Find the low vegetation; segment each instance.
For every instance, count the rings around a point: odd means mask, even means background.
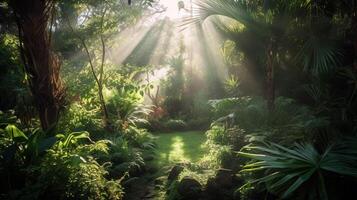
[[[65,1],[47,0],[1,0],[0,8],[0,199],[33,200],[93,199],[128,200],[146,199],[179,200],[249,200],[284,199],[299,200],[312,199],[327,200],[350,199],[357,196],[357,49],[357,2],[353,0],[336,1],[332,0],[181,0],[177,1],[167,0],[69,0]]]

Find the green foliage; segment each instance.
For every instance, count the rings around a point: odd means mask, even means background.
[[[183,70],[185,61],[183,56],[181,52],[179,55],[171,57],[168,61],[168,66],[169,64],[171,71],[170,69],[169,75],[166,80],[163,81],[164,91],[165,89],[165,95],[168,97],[164,99],[164,104],[169,116],[173,118],[175,117],[179,117],[182,113],[184,104],[183,101],[183,92],[185,87],[184,84],[185,83],[184,72]]]
[[[1,159],[3,163],[4,170],[8,169],[12,167],[17,168],[21,168],[22,165],[27,165],[31,164],[40,160],[40,156],[53,146],[56,141],[56,137],[46,137],[44,132],[40,131],[39,129],[35,129],[27,130],[24,132],[16,126],[12,124],[7,124],[4,129],[0,129],[0,136],[1,134],[0,142],[2,146],[2,154]]]
[[[211,143],[207,143],[206,142],[205,147],[209,149],[209,152],[204,156],[200,162],[201,165],[211,169],[217,169],[222,167],[225,168],[230,168],[234,165],[236,165],[236,157],[233,152],[231,146],[226,145],[222,145]]]
[[[103,157],[109,153],[109,149],[108,145],[110,141],[103,140],[94,142],[90,139],[88,132],[73,132],[65,135],[59,134],[54,137],[45,137],[45,134],[37,129],[22,131],[14,125],[10,124],[3,129],[0,129],[1,159],[1,168],[0,172],[1,176],[11,171],[8,178],[14,178],[18,181],[20,181],[17,176],[22,174],[26,187],[22,188],[17,188],[21,182],[9,182],[8,190],[14,199],[46,199],[50,198],[61,199],[122,199],[123,192],[119,181],[110,181],[106,179],[107,173],[105,165],[101,165],[97,162],[95,157]]]
[[[341,50],[338,49],[336,42],[330,40],[324,40],[319,37],[313,36],[308,36],[311,37],[307,39],[298,53],[296,59],[301,62],[302,62],[305,70],[309,70],[316,75],[325,73],[330,72],[339,64],[339,60],[341,56]]]
[[[124,138],[120,136],[116,137],[111,138],[110,147],[110,160],[112,161],[113,165],[109,171],[110,175],[113,177],[117,177],[119,178],[123,176],[129,171],[129,175],[134,176],[139,175],[140,172],[145,164],[143,157],[142,158],[143,153],[140,149],[136,148],[133,148],[128,141]]]
[[[0,75],[0,92],[2,97],[0,100],[0,110],[14,109],[13,108],[16,104],[16,103],[20,98],[23,93],[30,95],[27,93],[22,91],[26,89],[25,82],[25,76],[21,68],[20,63],[20,56],[18,52],[18,46],[19,44],[18,39],[15,35],[9,34],[0,34],[0,69],[1,67]]]
[[[240,86],[240,82],[238,78],[239,77],[237,77],[233,75],[230,76],[230,77],[226,79],[225,84],[225,89],[229,95],[234,96],[238,96],[240,95],[240,91],[239,86]]]
[[[136,126],[142,124],[148,123],[149,122],[145,119],[152,111],[150,106],[142,104],[143,98],[143,91],[141,87],[129,83],[118,87],[115,91],[114,90],[109,98],[108,107],[111,113],[112,114],[117,117],[117,123],[120,130],[124,130],[130,126]]]
[[[154,136],[151,134],[145,129],[141,129],[133,126],[129,126],[125,131],[123,136],[127,139],[130,144],[137,148],[140,148],[146,150],[153,150],[155,146],[154,143]]]
[[[239,162],[240,162],[234,152],[238,150],[247,144],[245,140],[245,131],[237,127],[233,127],[229,128],[222,125],[213,125],[210,130],[206,131],[207,140],[205,146],[209,151],[208,153],[202,161],[202,164],[210,166],[214,168],[218,168],[222,167],[225,168],[234,169],[239,168]]]
[[[348,138],[349,142],[345,141],[341,141],[327,147],[321,154],[310,144],[297,144],[292,148],[287,148],[274,143],[263,143],[263,145],[249,145],[243,148],[238,154],[251,159],[254,161],[244,166],[243,172],[252,172],[256,173],[260,171],[265,171],[265,174],[260,178],[252,182],[255,183],[265,183],[268,190],[273,193],[280,194],[282,198],[292,196],[299,188],[304,187],[304,194],[300,197],[305,199],[309,196],[310,198],[327,199],[328,193],[325,186],[326,172],[331,172],[342,175],[357,177],[357,170],[356,138]]]
[[[108,67],[105,71],[104,80],[104,85],[103,92],[109,114],[110,121],[120,133],[130,126],[138,126],[147,123],[146,117],[151,113],[151,106],[143,104],[144,89],[145,85],[140,85],[138,80],[134,79],[138,72],[134,69],[128,71],[122,70],[117,70],[112,67]],[[101,114],[102,110],[99,101],[94,80],[90,78],[90,71],[87,69],[80,69],[76,77],[72,77],[68,79],[68,83],[71,87],[69,93],[73,96],[74,102],[69,106],[65,115],[60,124],[63,129],[68,130],[87,130],[95,133],[99,133],[103,127]],[[80,90],[80,93],[75,92]]]
[[[223,126],[217,125],[215,125],[211,127],[211,129],[206,132],[207,140],[207,141],[222,145],[230,145],[233,149],[238,150],[243,147],[246,143],[245,142],[245,132],[244,130],[239,128],[240,127],[234,127],[228,128]]]
[[[109,158],[113,164],[109,171],[110,175],[114,177],[121,177],[128,173],[132,177],[140,175],[144,169],[144,167],[146,164],[143,158],[145,154],[152,154],[155,147],[154,137],[144,129],[140,129],[133,126],[129,126],[120,136],[116,136],[110,137],[109,147]]]
[[[222,123],[235,124],[244,129],[252,140],[260,140],[265,138],[282,143],[289,144],[298,140],[308,139],[312,136],[309,135],[312,131],[321,127],[326,127],[328,123],[327,119],[315,117],[312,111],[308,107],[297,104],[294,100],[282,97],[278,97],[275,102],[275,108],[273,111],[269,111],[264,100],[256,97],[244,97],[240,98],[235,98],[216,100],[210,102],[215,112],[218,115],[226,114],[227,115],[217,119],[216,123]]]
[[[186,122],[182,121],[184,120],[178,120],[180,119],[177,120],[172,119],[168,120],[165,124],[165,127],[169,130],[173,131],[177,130],[175,131],[185,130],[187,126]]]
[[[118,181],[108,181],[106,178],[107,172],[103,166],[97,163],[93,155],[99,153],[108,154],[108,141],[100,141],[93,143],[79,145],[80,141],[89,139],[89,134],[84,132],[80,133],[70,133],[65,136],[61,135],[57,136],[61,138],[51,150],[49,150],[41,164],[40,171],[40,175],[36,184],[40,184],[46,190],[41,190],[39,193],[40,196],[47,198],[53,195],[60,195],[61,198],[72,199],[122,199],[123,195],[123,191]]]
[[[81,103],[77,102],[75,102],[69,106],[69,108],[63,117],[61,122],[59,126],[60,127],[66,130],[77,130],[75,131],[88,130],[98,132],[102,125],[100,116],[97,114],[100,113],[100,108],[97,106],[93,105],[93,103],[88,99],[84,99]]]

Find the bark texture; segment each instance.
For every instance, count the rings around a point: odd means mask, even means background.
[[[20,49],[29,86],[34,97],[38,111],[40,121],[43,130],[46,131],[56,126],[59,118],[59,114],[65,102],[65,90],[60,77],[60,68],[61,64],[59,59],[51,49],[51,22],[53,21],[54,1],[52,0],[10,0],[10,5],[14,11],[19,31]]]

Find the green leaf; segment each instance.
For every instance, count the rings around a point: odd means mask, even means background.
[[[19,129],[14,125],[10,125],[12,124],[8,125],[5,129],[5,130],[7,133],[9,138],[10,138],[16,142],[22,142],[28,140],[27,136]]]

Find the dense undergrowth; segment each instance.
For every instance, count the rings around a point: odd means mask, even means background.
[[[356,196],[357,176],[357,3],[353,0],[340,1],[278,0],[274,1],[210,0],[191,1],[149,0],[124,1],[72,0],[65,1],[45,0],[0,0],[0,199],[119,199],[213,200],[322,199],[349,199]],[[179,19],[172,17],[171,9],[177,6]]]
[[[205,144],[208,151],[200,161],[193,165],[183,165],[184,169],[174,182],[168,183],[169,199],[184,199],[189,198],[186,193],[181,194],[178,188],[184,178],[190,177],[199,182],[198,193],[194,198],[213,199],[217,198],[230,199],[254,199],[275,198],[279,197],[297,199],[337,199],[336,194],[353,195],[354,191],[352,185],[356,184],[356,157],[356,137],[338,137],[333,141],[325,143],[323,147],[315,145],[317,134],[321,134],[320,130],[325,130],[330,124],[327,118],[315,117],[313,110],[305,106],[300,105],[288,98],[279,97],[276,102],[276,108],[272,113],[266,114],[269,112],[264,101],[258,97],[242,97],[229,99],[215,100],[210,102],[218,119],[212,123],[211,129],[206,132],[207,140]],[[228,175],[221,175],[223,170],[228,170]]]

